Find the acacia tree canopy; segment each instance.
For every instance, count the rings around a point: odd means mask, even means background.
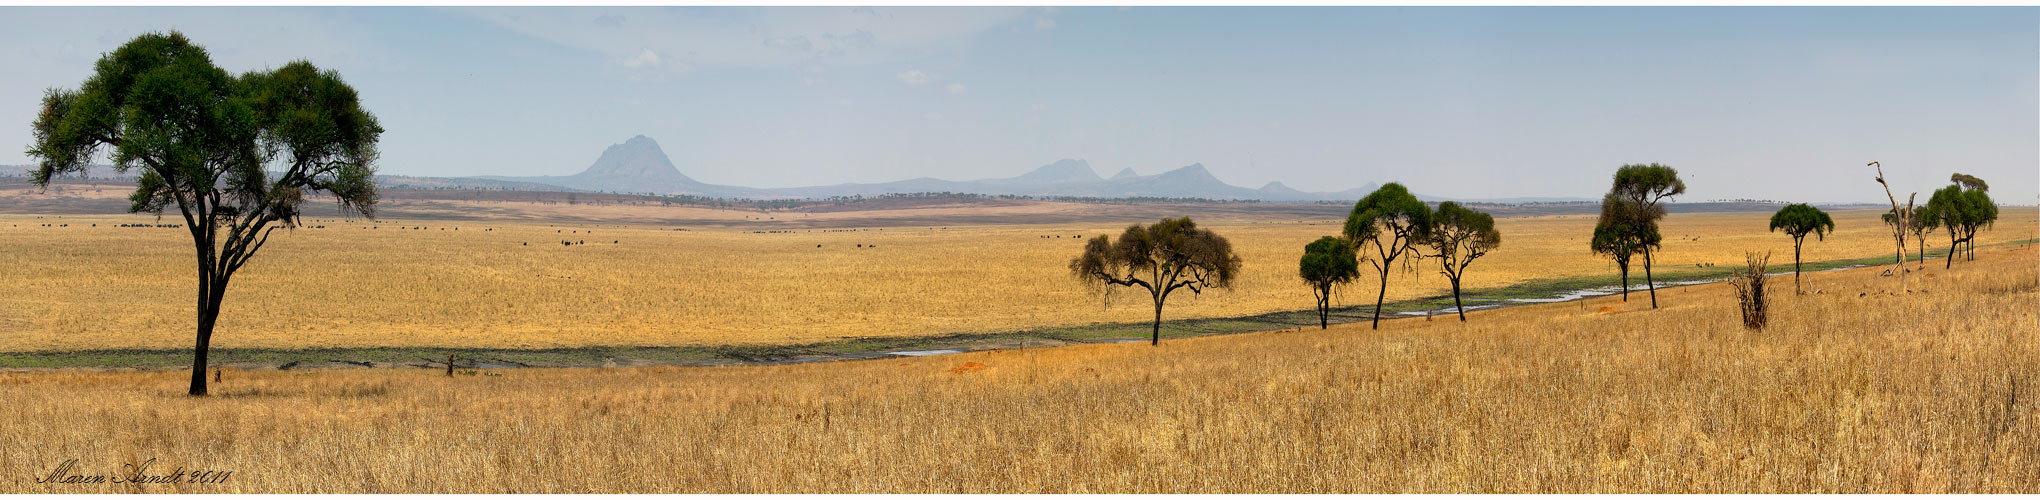
[[[1306,245],[1304,253],[1299,262],[1299,277],[1312,288],[1322,329],[1328,327],[1328,318],[1331,295],[1335,287],[1355,281],[1359,272],[1359,264],[1354,247],[1350,241],[1342,238],[1326,236]]]
[[[1440,202],[1435,212],[1427,244],[1431,246],[1440,262],[1442,271],[1450,281],[1459,318],[1463,323],[1466,319],[1461,294],[1460,284],[1466,269],[1475,260],[1498,248],[1501,243],[1501,236],[1490,214],[1466,208],[1453,201]]]
[[[1771,217],[1769,229],[1774,232],[1782,231],[1795,238],[1802,238],[1808,234],[1814,234],[1820,240],[1824,240],[1824,235],[1834,230],[1834,224],[1830,215],[1808,204],[1800,203],[1786,206]]]
[[[1410,261],[1422,257],[1414,252],[1414,246],[1429,236],[1432,215],[1430,209],[1400,184],[1392,182],[1382,186],[1357,202],[1345,223],[1343,234],[1362,251],[1371,246],[1375,251],[1368,261],[1379,271],[1381,285],[1373,320],[1373,327],[1378,329],[1380,312],[1385,295],[1388,274],[1396,261],[1407,255],[1413,259],[1403,261],[1404,269],[1412,268]]]
[[[1626,213],[1637,220],[1631,223],[1632,228],[1656,233],[1659,220],[1666,216],[1666,210],[1660,203],[1663,199],[1685,193],[1686,187],[1675,168],[1655,163],[1624,165],[1618,168],[1609,194],[1613,195],[1632,206]],[[1657,307],[1652,269],[1652,255],[1662,238],[1648,238],[1651,242],[1641,247],[1646,275],[1646,282],[1650,292],[1653,308]]]
[[[1971,175],[1959,173],[1955,173],[1951,175],[1950,181],[1957,184],[1966,190],[1972,190],[1988,192],[1989,188],[1988,184],[1983,180],[1977,177]]]
[[[1769,229],[1774,232],[1783,231],[1794,239],[1794,258],[1795,292],[1799,287],[1801,251],[1804,236],[1810,233],[1815,235],[1818,240],[1824,240],[1824,235],[1834,230],[1834,224],[1830,214],[1804,203],[1798,203],[1781,208],[1771,219]]]
[[[1115,242],[1104,235],[1089,239],[1083,252],[1069,264],[1072,275],[1084,282],[1101,286],[1141,287],[1150,293],[1155,310],[1151,345],[1158,345],[1160,317],[1164,303],[1170,294],[1179,289],[1187,289],[1197,295],[1207,288],[1230,288],[1237,277],[1242,261],[1234,252],[1228,240],[1214,233],[1200,228],[1187,216],[1144,226],[1137,224],[1129,226]]]
[[[1589,248],[1595,253],[1609,257],[1617,265],[1620,272],[1624,302],[1627,298],[1627,277],[1632,259],[1647,249],[1661,244],[1662,236],[1657,228],[1656,221],[1642,216],[1638,212],[1641,208],[1616,194],[1610,193],[1604,196]]]
[[[1951,267],[1958,246],[1965,246],[1973,250],[1976,232],[1993,224],[1998,217],[1998,208],[1988,195],[1983,180],[1957,173],[1955,183],[1935,191],[1930,198],[1924,210],[1924,217],[1933,221],[1949,232],[1951,248],[1947,266]]]

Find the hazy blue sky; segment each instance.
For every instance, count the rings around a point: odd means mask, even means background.
[[[1689,181],[1689,201],[1739,197],[1818,201],[1884,201],[1864,162],[1881,160],[1901,187],[1929,192],[1956,170],[1985,177],[2007,202],[2031,203],[2040,180],[2040,8],[919,8],[0,8],[0,144],[0,164],[31,163],[23,152],[43,89],[78,86],[98,56],[146,30],[181,29],[232,72],[265,68],[302,58],[342,72],[384,124],[382,172],[411,175],[565,175],[584,169],[607,146],[639,134],[656,138],[684,173],[706,182],[767,187],[885,181],[924,176],[962,180],[1015,175],[1061,158],[1085,158],[1104,176],[1128,166],[1145,175],[1200,161],[1222,180],[1251,187],[1278,180],[1302,190],[1327,191],[1397,180],[1422,193],[1456,197],[1597,196],[1620,163],[1659,162],[1679,167]]]

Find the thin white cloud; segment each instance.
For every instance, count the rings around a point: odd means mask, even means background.
[[[909,85],[923,85],[931,82],[934,78],[932,75],[918,70],[909,70],[896,73],[896,79]]]
[[[960,83],[951,83],[946,86],[946,90],[953,95],[961,95],[965,93],[967,89],[966,86]]]
[[[1047,31],[1056,29],[1058,24],[1054,19],[1047,17],[1037,17],[1034,22],[1034,29],[1037,31]]]
[[[645,49],[639,53],[628,57],[622,60],[620,64],[625,67],[634,69],[643,68],[658,68],[661,64],[661,58],[658,53],[650,49]]]

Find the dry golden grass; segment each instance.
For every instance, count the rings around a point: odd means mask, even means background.
[[[777,235],[648,227],[388,220],[372,224],[321,221],[327,228],[280,233],[233,281],[213,344],[217,347],[355,347],[390,346],[542,348],[608,345],[770,344],[824,341],[846,337],[927,335],[1149,320],[1151,312],[1137,294],[1123,293],[1108,306],[1067,276],[1066,262],[1082,249],[1076,235],[1117,234],[1123,226],[1105,224],[810,230]],[[181,229],[129,229],[110,226],[156,220],[141,216],[43,218],[0,215],[0,266],[11,274],[0,283],[0,351],[190,347],[195,273],[188,236]],[[1226,221],[1212,224],[1245,258],[1244,276],[1235,290],[1172,297],[1164,318],[1228,317],[1311,307],[1310,291],[1294,277],[1303,244],[1338,230],[1338,221]],[[1509,286],[1531,279],[1613,275],[1613,265],[1585,251],[1592,216],[1502,218],[1503,247],[1471,268],[1467,288]],[[1659,269],[1692,268],[1696,263],[1739,264],[1744,250],[1773,251],[1775,262],[1790,260],[1789,237],[1765,231],[1768,213],[1673,214],[1667,221]],[[1890,255],[1890,240],[1873,209],[1837,213],[1838,234],[1806,246],[1808,261]],[[1996,228],[1981,235],[1986,243],[2031,239],[2040,233],[2040,222],[2031,208],[2008,208]],[[1391,279],[1390,300],[1445,293],[1446,282],[1429,263],[1419,271]],[[1346,305],[1372,302],[1375,284],[1365,277],[1339,297]],[[560,240],[585,241],[587,245],[561,246]]]
[[[1820,295],[1780,297],[1764,332],[1743,331],[1726,284],[1664,291],[1665,309],[1645,312],[1611,298],[1472,313],[1470,323],[1402,318],[1371,332],[1363,325],[1192,339],[1147,345],[1098,345],[816,365],[509,370],[498,376],[442,377],[431,371],[230,372],[211,398],[187,398],[182,372],[0,374],[0,492],[1812,492],[2040,492],[2040,429],[2036,249],[2029,245],[1979,249],[1977,263],[1921,274],[1909,296],[1872,268],[1822,274]],[[45,485],[33,481],[74,457],[80,474],[115,474],[122,463],[235,471],[221,485]]]

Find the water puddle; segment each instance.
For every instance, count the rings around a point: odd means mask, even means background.
[[[935,350],[916,350],[888,352],[886,354],[901,356],[919,357],[924,356],[930,356],[962,353],[962,350],[954,349],[937,349]]]
[[[1613,295],[1621,292],[1621,287],[1600,287],[1596,288],[1576,290],[1564,293],[1554,297],[1544,298],[1512,298],[1507,300],[1514,303],[1551,303],[1571,301],[1591,297]]]
[[[1409,316],[1424,316],[1437,315],[1441,316],[1450,315],[1456,315],[1459,309],[1455,307],[1440,308],[1442,309],[1430,310],[1404,311],[1397,312],[1397,314]],[[1501,304],[1482,304],[1478,305],[1467,305],[1463,310],[1470,311],[1500,307]]]
[[[1620,286],[1606,286],[1595,288],[1576,290],[1545,298],[1513,298],[1500,300],[1512,303],[1555,303],[1616,294],[1623,292]],[[1726,278],[1679,281],[1659,283],[1667,287],[1699,285],[1723,282]],[[1858,264],[1829,269],[1824,271],[1836,271],[1860,268],[1865,266]],[[1641,286],[1631,285],[1629,292],[1634,293],[1649,290],[1647,285]],[[1428,314],[1424,311],[1406,311],[1398,314],[1417,316]],[[1790,275],[1790,271],[1767,273],[1768,276]],[[1469,301],[1480,300],[1495,300],[1493,299],[1468,299]],[[1476,308],[1473,306],[1468,306],[1468,311]]]

